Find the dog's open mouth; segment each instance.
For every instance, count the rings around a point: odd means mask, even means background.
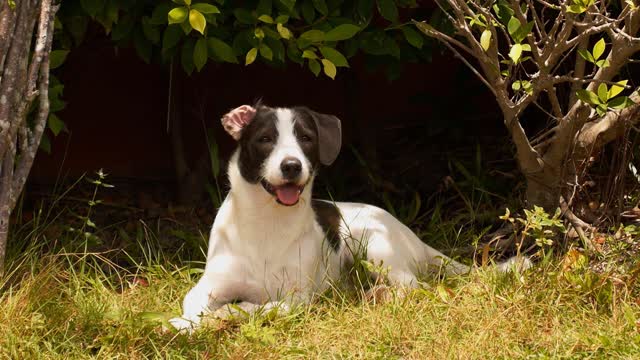
[[[305,185],[300,185],[292,183],[288,183],[276,186],[271,184],[264,180],[260,182],[267,192],[271,194],[276,197],[277,202],[283,205],[288,206],[292,206],[297,204],[299,200],[301,194],[304,189]]]

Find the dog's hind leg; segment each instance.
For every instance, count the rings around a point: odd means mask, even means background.
[[[391,285],[409,288],[418,288],[418,281],[416,276],[413,272],[408,269],[397,269],[391,268],[386,276],[388,280]]]

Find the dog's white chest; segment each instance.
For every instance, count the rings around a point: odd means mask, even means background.
[[[301,221],[284,217],[274,218],[268,215],[274,211],[245,213],[239,215],[239,205],[226,200],[219,212],[211,233],[206,272],[215,278],[218,285],[224,293],[230,294],[238,300],[261,302],[282,297],[305,290],[316,290],[322,286],[323,280],[320,276],[326,268],[325,258],[322,253],[322,232],[311,216],[307,216],[308,221]],[[250,224],[237,220],[241,218],[252,218]]]

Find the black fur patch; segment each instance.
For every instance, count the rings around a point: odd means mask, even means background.
[[[312,169],[316,169],[319,165],[318,148],[319,141],[317,129],[311,114],[307,108],[301,107],[296,107],[292,109],[294,114],[293,118],[295,122],[294,131],[299,145],[312,166]]]
[[[339,209],[331,203],[324,201],[312,200],[312,207],[316,215],[316,219],[322,228],[325,234],[325,238],[334,251],[338,251],[340,247],[340,233],[341,215]]]
[[[240,172],[243,177],[247,182],[255,184],[260,181],[262,167],[264,162],[275,147],[278,138],[278,134],[276,126],[276,110],[265,106],[258,106],[256,114],[253,120],[242,130],[242,134],[239,141],[240,151],[238,164]]]

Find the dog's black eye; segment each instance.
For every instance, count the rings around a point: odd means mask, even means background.
[[[310,142],[311,140],[311,138],[310,137],[306,135],[302,135],[301,137],[301,141],[306,142]]]
[[[268,136],[263,136],[259,138],[259,142],[264,143],[268,143],[272,141],[272,139]]]

